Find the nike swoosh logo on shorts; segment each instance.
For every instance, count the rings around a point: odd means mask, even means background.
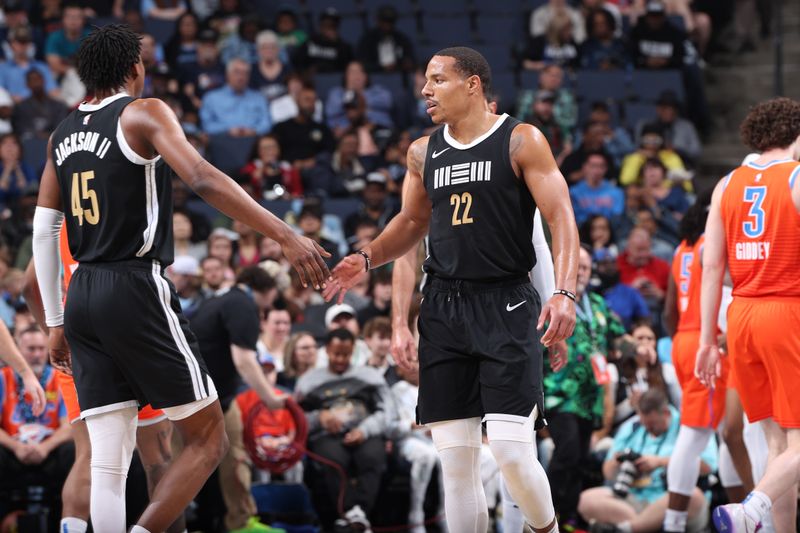
[[[431,156],[434,160],[436,158],[451,148],[449,147],[446,148],[438,152],[434,151],[433,152]]]
[[[506,311],[510,312],[523,305],[526,301],[527,300],[523,300],[523,301],[513,306],[511,306],[510,302],[506,307]]]

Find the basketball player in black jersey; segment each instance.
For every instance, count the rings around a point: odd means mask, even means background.
[[[537,324],[550,323],[540,341],[547,347],[570,336],[575,324],[574,293],[577,275],[578,235],[565,180],[559,171],[544,136],[537,129],[505,115],[497,116],[487,110],[484,95],[490,91],[491,77],[489,65],[477,51],[457,46],[439,51],[428,64],[423,92],[432,121],[445,126],[410,145],[402,210],[372,244],[340,261],[324,294],[328,300],[352,287],[364,271],[402,256],[428,232],[430,250],[423,269],[429,274],[419,319],[420,390],[417,410],[420,423],[428,424],[441,459],[445,489],[445,505],[449,530],[463,533],[487,531],[488,514],[478,471],[482,420],[486,421],[490,446],[512,496],[535,531],[551,533],[558,530],[546,475],[535,457],[533,430],[542,417],[542,361]],[[537,205],[552,231],[557,291],[543,307],[527,276],[536,261],[531,240],[534,210]]]
[[[34,222],[34,256],[50,339],[50,354],[55,366],[74,375],[83,417],[87,422],[92,448],[91,514],[95,531],[119,533],[125,530],[125,480],[135,442],[137,406],[148,404],[164,410],[183,436],[184,450],[164,475],[133,532],[163,532],[194,497],[226,451],[227,441],[216,391],[181,311],[175,290],[162,273],[173,257],[170,178],[160,167],[169,166],[202,197],[219,210],[280,242],[284,253],[304,280],[321,289],[329,276],[321,255],[327,255],[314,241],[296,235],[291,228],[255,203],[236,183],[205,161],[186,139],[175,116],[166,104],[156,99],[138,99],[145,81],[138,36],[125,26],[111,25],[96,29],[83,40],[78,55],[78,72],[92,98],[70,114],[51,135]],[[70,284],[66,312],[61,307],[58,234],[65,215],[70,252],[80,264]]]

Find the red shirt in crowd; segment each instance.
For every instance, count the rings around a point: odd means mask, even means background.
[[[635,286],[634,281],[641,277],[645,278],[663,291],[667,291],[668,279],[670,272],[670,267],[668,263],[656,257],[652,256],[646,264],[638,267],[629,263],[627,259],[628,255],[627,250],[618,256],[618,267],[620,274],[620,281],[625,284]]]

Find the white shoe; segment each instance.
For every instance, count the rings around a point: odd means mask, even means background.
[[[345,514],[344,518],[348,521],[350,525],[354,525],[358,526],[366,533],[372,533],[371,526],[365,513],[359,505],[355,505],[349,510]]]
[[[719,533],[754,533],[761,530],[761,524],[756,522],[749,516],[745,512],[742,504],[727,504],[715,508],[712,515],[713,523]]]

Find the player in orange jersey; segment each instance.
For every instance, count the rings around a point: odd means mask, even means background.
[[[90,511],[90,469],[91,447],[85,421],[80,416],[81,411],[73,376],[56,370],[56,379],[67,409],[67,416],[71,425],[75,446],[75,460],[62,489],[62,518],[59,529],[60,533],[86,533]],[[172,425],[161,410],[154,409],[148,405],[141,409],[138,414],[137,447],[147,480],[149,496],[171,461],[171,443]],[[39,325],[47,331],[33,261],[27,267],[24,296]],[[78,264],[72,257],[66,242],[66,227],[62,226],[60,245],[61,256],[64,272],[64,286],[67,287]],[[185,518],[181,516],[166,531],[179,533],[185,530]]]
[[[664,319],[668,330],[673,333],[672,360],[683,392],[681,406],[681,424],[676,444],[667,471],[669,498],[662,529],[667,532],[684,532],[687,526],[689,504],[699,476],[700,456],[723,418],[726,402],[727,360],[723,361],[723,373],[715,389],[708,389],[694,375],[695,362],[700,336],[700,294],[702,271],[702,253],[704,242],[704,230],[711,197],[710,192],[699,198],[682,219],[680,229],[682,241],[675,251],[666,299]],[[721,481],[733,502],[743,498],[742,482],[737,473],[727,447],[723,445],[720,449],[719,467]]]
[[[733,533],[756,531],[771,509],[776,532],[795,531],[795,524],[798,477],[800,473],[800,343],[800,284],[796,278],[800,248],[800,165],[797,161],[800,148],[800,103],[787,98],[777,98],[754,106],[742,124],[741,133],[745,143],[762,154],[758,159],[734,170],[716,186],[706,227],[703,261],[701,336],[696,365],[697,377],[708,386],[714,386],[722,372],[715,334],[723,277],[727,265],[733,284],[733,301],[728,312],[728,350],[742,403],[749,420],[761,422],[769,447],[769,459],[766,473],[743,503],[717,507],[711,516],[718,530]]]

